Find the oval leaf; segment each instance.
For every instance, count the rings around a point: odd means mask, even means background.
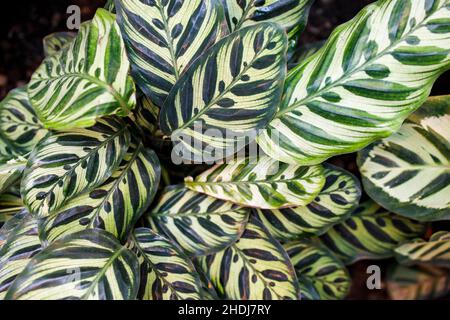
[[[188,255],[193,256],[205,255],[217,252],[227,247],[239,239],[245,228],[249,214],[249,209],[242,208],[234,204],[210,197],[206,195],[191,191],[181,186],[175,186],[167,188],[156,206],[151,211],[146,218],[153,230],[165,235],[180,246]]]
[[[207,194],[211,196],[236,203],[243,206],[268,209],[273,209],[305,205],[311,202],[321,190],[325,182],[322,166],[302,167],[304,166],[285,164],[265,156],[258,159],[240,159],[227,164],[219,164],[199,175],[193,182],[191,178],[186,178],[185,185],[190,189]]]
[[[267,154],[281,161],[289,163],[312,164],[320,163],[334,155],[353,152],[380,138],[388,136],[398,130],[404,119],[425,101],[435,80],[450,66],[450,30],[447,25],[450,18],[447,0],[424,1],[402,0],[381,0],[367,7],[351,21],[337,28],[324,47],[311,58],[291,71],[288,77],[284,100],[274,119],[258,138],[258,143]]]
[[[120,116],[127,116],[130,110],[134,108],[136,101],[134,83],[132,79],[128,74],[130,67],[118,26],[115,22],[115,16],[103,9],[98,9],[93,21],[82,24],[79,34],[72,42],[56,54],[45,59],[43,63],[35,72],[28,87],[28,93],[31,101],[45,127],[58,130],[92,126],[102,116],[116,114]]]

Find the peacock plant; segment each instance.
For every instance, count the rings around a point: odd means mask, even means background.
[[[297,43],[308,17],[313,0],[115,0],[98,9],[92,20],[82,24],[78,34],[56,33],[44,38],[45,59],[25,87],[12,90],[0,105],[0,230],[0,299],[341,299],[347,296],[352,281],[346,266],[359,260],[396,258],[386,282],[392,298],[434,298],[450,293],[450,286],[421,290],[429,283],[448,281],[450,237],[447,232],[433,228],[436,221],[450,218],[450,96],[428,98],[435,80],[450,67],[450,0],[380,0],[364,8],[355,18],[337,28],[326,42],[303,48]],[[357,151],[362,184],[356,175],[325,161],[332,157]],[[428,231],[438,231],[430,239]]]

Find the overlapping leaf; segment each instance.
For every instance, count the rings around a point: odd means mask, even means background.
[[[102,230],[90,229],[73,234],[48,246],[31,260],[23,271],[16,279],[8,291],[5,298],[9,300],[60,300],[64,299],[91,300],[131,300],[136,299],[139,285],[139,263],[135,254],[123,246],[110,234]]]
[[[16,214],[23,210],[23,203],[19,193],[12,190],[8,190],[0,195],[0,225],[5,222],[12,218]]]
[[[222,251],[199,259],[203,270],[211,280],[220,295],[229,300],[265,300],[298,299],[300,295],[297,277],[287,254],[281,245],[274,239],[257,219],[251,218],[244,233],[239,241]]]
[[[359,153],[358,162],[366,192],[376,201],[393,212],[421,221],[431,221],[450,218],[450,155],[450,96],[430,98],[425,105],[404,124],[400,131],[385,139],[372,145]]]
[[[40,216],[47,216],[78,195],[92,189],[106,181],[118,167],[128,148],[130,137],[128,128],[121,119],[111,117],[100,120],[96,125],[88,129],[75,129],[70,131],[57,133],[46,138],[39,143],[30,156],[21,185],[21,191],[24,202],[31,212]]]
[[[116,0],[116,7],[118,19],[129,57],[131,61],[133,78],[146,95],[151,98],[153,103],[161,107],[175,84],[192,63],[196,59],[228,32],[224,18],[223,9],[219,0],[211,0],[207,1],[199,0],[182,1],[176,0]]]
[[[257,209],[256,212],[259,218],[264,224],[275,238],[285,241],[298,239],[310,235],[320,235],[324,233],[332,226],[346,219],[351,214],[358,204],[361,194],[361,188],[358,180],[350,173],[342,169],[326,164],[324,172],[326,181],[324,186],[320,192],[311,203],[306,206],[302,206],[275,210],[265,210]]]
[[[315,0],[268,0],[264,1],[254,0],[222,0],[225,10],[227,21],[229,26],[232,31],[264,21],[274,22],[279,24],[288,31],[289,35],[294,35],[298,32],[302,32],[306,24],[310,8]]]
[[[17,225],[13,228],[6,238],[5,240],[0,239],[0,243],[4,240],[4,244],[0,246],[0,300],[3,300],[8,289],[16,278],[25,268],[31,258],[42,250],[42,245],[38,235],[38,222],[29,213],[25,217],[21,218]]]
[[[35,72],[28,87],[28,93],[31,101],[45,127],[55,129],[66,129],[92,126],[99,117],[116,114],[120,116],[127,116],[130,110],[134,108],[136,102],[134,82],[128,73],[130,66],[120,34],[119,28],[115,21],[115,16],[103,9],[99,9],[91,22],[84,23],[75,39],[56,54],[45,59],[43,63]]]
[[[13,159],[5,163],[0,163],[0,193],[4,191],[19,180],[26,166],[27,162],[26,160]]]
[[[141,281],[139,297],[145,300],[197,300],[202,298],[202,289],[200,279],[192,263],[179,247],[166,238],[155,233],[151,229],[139,228],[134,231],[130,241],[131,248],[139,258],[141,274]]]
[[[334,155],[352,152],[359,149],[380,138],[388,136],[399,129],[402,122],[409,114],[422,105],[429,93],[434,82],[440,74],[450,67],[450,30],[448,26],[450,15],[448,0],[417,1],[407,0],[381,0],[367,7],[351,21],[337,28],[323,48],[312,57],[290,72],[288,77],[284,99],[274,119],[258,138],[258,143],[267,154],[281,161],[290,163],[313,164],[319,163]]]
[[[425,225],[391,213],[386,211],[370,200],[361,204],[346,221],[334,226],[325,234],[321,238],[322,242],[336,255],[347,264],[363,259],[382,259],[392,257],[396,248],[403,242],[413,239],[422,234],[425,230]]]
[[[312,299],[318,294],[320,300],[337,300],[345,298],[349,291],[351,283],[351,280],[347,270],[341,261],[337,258],[325,247],[319,244],[313,243],[312,241],[306,240],[287,243],[284,247],[288,254],[295,269],[300,282],[304,282],[312,284],[312,290],[304,286],[303,289],[308,291],[301,293]]]
[[[405,243],[395,249],[395,256],[399,262],[406,265],[417,264],[425,264],[446,267],[446,268],[450,267],[450,232],[444,231],[440,231],[432,235],[428,242],[427,241],[420,239]]]
[[[325,180],[322,166],[317,166],[305,167],[305,166],[285,164],[265,156],[256,159],[244,158],[228,163],[217,165],[201,174],[194,180],[187,178],[184,184],[190,189],[207,194],[211,196],[246,206],[269,209],[306,205],[312,201],[323,187]]]
[[[148,222],[154,230],[161,234],[165,235],[180,246],[187,254],[194,256],[204,255],[214,253],[224,249],[239,239],[245,228],[249,214],[249,209],[243,208],[231,203],[189,190],[181,186],[167,187],[158,203],[146,217]]]
[[[61,50],[73,40],[76,36],[76,34],[72,32],[57,32],[49,35],[44,38],[43,41],[44,53],[46,57],[51,56],[55,54]]]
[[[161,111],[160,124],[162,131],[168,135],[172,134],[172,138],[181,157],[189,161],[212,161],[222,159],[242,148],[256,137],[257,129],[264,128],[272,118],[280,101],[285,77],[287,40],[284,32],[279,26],[269,23],[263,23],[237,31],[221,40],[197,60],[180,79],[170,93]]]
[[[138,99],[137,106],[135,110],[135,122],[140,129],[144,132],[144,134],[149,136],[149,137],[153,136],[158,129],[158,125],[159,109],[151,101],[147,96],[143,96]]]

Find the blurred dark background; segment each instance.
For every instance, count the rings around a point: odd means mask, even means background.
[[[2,3],[0,14],[0,100],[13,88],[24,85],[28,82],[32,74],[42,61],[43,57],[42,40],[48,34],[59,31],[67,31],[66,22],[69,16],[66,12],[69,5],[77,5],[81,8],[82,20],[88,20],[94,15],[96,8],[104,6],[105,0],[15,0]],[[303,35],[300,46],[318,41],[325,40],[336,26],[349,20],[354,16],[365,6],[374,1],[370,0],[316,0],[311,11],[308,26]],[[385,290],[367,290],[366,285],[367,274],[366,270],[368,265],[373,264],[379,265],[383,271],[390,261],[378,262],[362,261],[350,267],[350,272],[353,278],[353,287],[349,299],[383,299],[387,298]],[[448,72],[438,80],[433,89],[432,95],[450,94],[449,85],[450,73]],[[337,157],[331,161],[357,174],[357,170],[353,155]]]

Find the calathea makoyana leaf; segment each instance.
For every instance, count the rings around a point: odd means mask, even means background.
[[[136,125],[143,131],[144,135],[153,136],[158,129],[159,108],[151,102],[151,100],[146,96],[141,96],[138,100],[134,115]]]
[[[286,35],[280,27],[272,23],[263,23],[237,31],[221,40],[199,58],[194,63],[180,79],[170,93],[161,111],[160,126],[164,134],[171,135],[180,157],[189,161],[198,161],[202,162],[219,160],[233,154],[255,139],[258,129],[264,128],[274,115],[281,98],[286,69],[286,56],[287,42]]]
[[[312,235],[320,235],[324,233],[332,226],[346,219],[353,211],[359,203],[361,192],[361,188],[358,180],[350,173],[340,168],[327,164],[326,163],[324,173],[326,181],[323,188],[310,204],[303,206],[273,210],[256,209],[256,212],[259,218],[264,224],[272,235],[279,240],[285,241],[294,240]]]
[[[295,269],[300,283],[304,282],[312,284],[313,290],[309,291],[304,285],[303,289],[308,291],[301,294],[313,298],[317,293],[320,300],[337,300],[345,298],[349,291],[351,283],[350,277],[346,268],[340,260],[336,257],[324,246],[309,240],[291,242],[283,245],[288,254]]]
[[[47,134],[47,130],[43,128],[43,124],[38,119],[35,111],[29,102],[26,87],[22,87],[11,91],[7,96],[0,104],[0,162],[19,156],[24,156],[29,153],[40,140]]]
[[[306,24],[310,8],[315,0],[267,0],[263,1],[259,0],[222,0],[225,9],[226,17],[230,30],[234,31],[247,26],[259,23],[263,21],[274,22],[279,24],[288,31],[289,35],[293,36],[302,31]]]
[[[323,187],[325,180],[322,166],[307,166],[285,164],[266,156],[257,158],[244,158],[223,164],[218,164],[195,178],[186,178],[185,185],[190,189],[241,205],[258,208],[273,209],[305,205],[311,202]]]
[[[406,265],[421,264],[440,266],[448,268],[450,265],[450,232],[444,231],[440,231],[432,235],[428,241],[420,239],[416,239],[410,242],[405,243],[395,249],[395,256],[399,262]]]
[[[391,213],[386,211],[375,203],[371,201],[366,201],[356,208],[349,218],[343,222],[334,226],[326,233],[321,238],[322,242],[335,254],[347,264],[363,259],[382,259],[392,257],[396,248],[403,242],[413,239],[422,234],[425,230],[425,225]]]
[[[15,215],[24,209],[23,203],[21,197],[19,193],[12,190],[8,190],[0,195],[0,225],[5,222],[11,219]]]
[[[71,200],[64,206],[50,214],[42,224],[41,235],[46,241],[53,241],[65,235],[85,229],[98,228],[106,230],[121,240],[126,238],[137,221],[149,206],[155,195],[159,184],[161,171],[159,161],[156,155],[152,150],[145,148],[141,141],[133,141],[121,165],[102,186],[92,189]]]
[[[25,204],[31,213],[46,216],[60,207],[76,196],[100,185],[107,180],[118,167],[126,152],[129,145],[130,133],[124,122],[118,118],[110,117],[98,121],[96,125],[87,129],[74,129],[70,131],[56,133],[48,136],[39,143],[30,155],[21,185],[21,193]]]
[[[16,227],[21,223],[22,219],[23,219],[29,215],[28,211],[26,209],[22,209],[24,210],[21,210],[5,222],[3,224],[0,228],[0,248],[6,241],[6,240]]]
[[[359,169],[363,177],[364,188],[370,197],[392,212],[421,221],[431,221],[450,218],[450,96],[431,98],[401,128],[398,132],[387,138],[371,145],[359,153],[358,160]]]
[[[192,0],[188,1],[170,0],[117,0],[116,5],[118,21],[131,63],[133,77],[140,88],[157,106],[161,107],[175,84],[192,63],[196,59],[221,38],[228,33],[220,0]]]
[[[328,158],[338,154],[353,152],[380,138],[388,136],[399,129],[404,119],[425,101],[434,82],[450,65],[450,40],[448,0],[420,1],[410,0],[381,0],[367,7],[351,21],[337,28],[323,48],[313,56],[291,71],[286,82],[286,88],[283,101],[274,119],[261,134],[258,138],[258,143],[267,154],[281,161],[290,163],[313,164],[322,162]]]
[[[31,259],[27,266],[17,277],[6,294],[5,300],[64,300],[70,299],[91,300],[131,300],[136,299],[139,285],[139,263],[135,254],[123,246],[110,234],[102,230],[90,229],[73,234],[53,243]]]
[[[396,265],[388,271],[387,278],[387,290],[391,299],[396,300],[423,300],[440,298],[446,295],[450,292],[450,272],[449,270],[428,266],[408,267],[400,265]]]
[[[38,234],[38,221],[29,214],[28,214],[19,220],[21,221],[15,226],[3,241],[0,237],[0,242],[4,242],[4,244],[0,246],[0,300],[3,300],[7,291],[17,276],[19,274],[24,270],[31,258],[42,250],[42,246]]]
[[[27,162],[26,160],[14,159],[4,163],[0,163],[0,193],[4,191],[19,180],[26,166]]]
[[[171,186],[166,189],[158,203],[145,218],[155,232],[165,235],[176,243],[190,256],[196,256],[214,253],[224,249],[239,239],[245,228],[249,215],[249,209],[240,207],[234,204],[199,193],[190,190],[182,186]]]
[[[199,276],[194,266],[191,261],[182,251],[179,247],[168,239],[146,228],[139,228],[134,231],[130,238],[129,242],[131,250],[135,252],[139,259],[141,275],[141,283],[138,297],[145,300],[195,300],[202,299],[202,288]]]
[[[40,119],[47,128],[58,129],[66,129],[91,126],[102,116],[116,114],[120,116],[127,116],[130,110],[134,108],[136,102],[134,82],[128,73],[130,66],[120,34],[119,28],[115,21],[115,16],[103,9],[99,9],[92,21],[83,24],[76,38],[56,54],[45,59],[43,63],[35,72],[28,87],[28,93],[32,104],[35,108]]]
[[[297,277],[287,254],[279,242],[272,237],[260,221],[252,216],[243,235],[238,241],[226,249],[215,254],[199,258],[202,269],[211,280],[219,294],[224,298],[230,300],[269,300],[298,299],[300,294]]]
[[[73,40],[76,36],[76,34],[72,32],[57,32],[51,34],[47,36],[43,39],[43,43],[44,53],[46,57],[51,56],[55,54],[61,50]]]

